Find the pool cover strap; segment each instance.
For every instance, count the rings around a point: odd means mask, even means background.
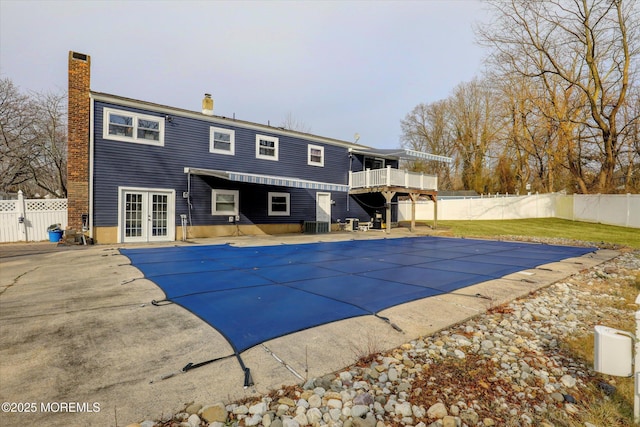
[[[247,368],[242,359],[240,355],[236,351],[235,355],[244,373],[244,388],[249,387],[254,385],[254,383],[249,368]],[[188,363],[182,370],[182,372],[187,372],[194,369],[204,366],[217,361],[225,359],[232,356],[225,356],[197,363]]]

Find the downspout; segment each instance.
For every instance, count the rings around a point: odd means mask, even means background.
[[[348,148],[349,156],[349,163],[348,182],[349,188],[347,192],[346,199],[346,211],[350,213],[350,194],[349,194],[351,186],[352,167],[353,157],[352,148]]]
[[[90,92],[90,112],[89,135],[89,186],[88,190],[89,196],[89,206],[88,219],[89,237],[92,241],[94,237],[93,217],[94,205],[94,187],[93,183],[94,175],[93,171],[94,167],[94,99]]]
[[[189,169],[188,176],[187,200],[188,208],[188,213],[189,227],[192,227],[192,223],[191,212],[192,208],[191,203],[191,174]]]

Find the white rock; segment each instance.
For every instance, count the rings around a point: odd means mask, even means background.
[[[390,368],[387,374],[389,379],[389,381],[394,382],[398,380],[398,371],[394,368]]]
[[[187,420],[187,423],[192,427],[199,427],[200,425],[200,421],[201,421],[198,415],[194,414],[191,414]]]
[[[318,408],[322,406],[322,397],[316,394],[312,394],[308,399],[309,407],[314,408]]]
[[[244,405],[241,405],[233,409],[233,413],[237,415],[245,415],[249,413],[249,409]]]
[[[576,379],[569,375],[563,375],[560,381],[566,387],[570,388],[575,387],[577,382]]]
[[[283,427],[300,427],[300,426],[299,422],[294,419],[288,418],[284,419],[283,418],[282,423]]]
[[[306,412],[306,416],[309,423],[310,424],[314,425],[315,423],[319,423],[323,418],[322,412],[317,408],[311,408]]]
[[[305,426],[309,424],[308,420],[305,414],[299,414],[295,416],[294,419],[300,426]]]
[[[249,407],[249,413],[253,415],[258,415],[262,416],[266,412],[268,408],[265,402],[260,402],[256,404]]]
[[[369,407],[364,405],[356,405],[351,408],[351,416],[356,417],[361,417],[369,412]]]
[[[412,408],[412,413],[415,418],[424,418],[426,414],[426,411],[424,407],[416,406],[418,405],[413,405]]]
[[[352,380],[352,375],[351,373],[347,371],[348,372],[341,372],[339,375],[341,381],[346,382],[351,382]]]
[[[335,408],[331,408],[330,410],[329,408],[329,413],[331,420],[336,421],[338,421],[340,418],[342,414],[342,413],[341,409]]]
[[[329,399],[327,403],[327,405],[329,408],[336,409],[341,409],[343,405],[341,400],[335,399]]]
[[[412,409],[411,404],[407,402],[402,402],[404,403],[397,403],[395,406],[394,410],[396,414],[401,416],[404,417],[408,417],[412,416]]]
[[[439,402],[430,407],[427,411],[427,416],[432,419],[443,419],[447,414],[448,416],[446,407],[443,403]]]
[[[323,397],[326,392],[327,391],[323,388],[321,387],[317,387],[313,389],[314,394],[317,395],[321,397]]]

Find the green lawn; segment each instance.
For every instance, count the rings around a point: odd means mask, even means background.
[[[592,223],[578,222],[553,218],[543,218],[539,219],[507,220],[446,221],[438,221],[438,229],[448,228],[454,236],[467,237],[525,236],[530,237],[543,237],[564,238],[600,244],[613,244],[625,246],[636,249],[640,249],[640,229]]]

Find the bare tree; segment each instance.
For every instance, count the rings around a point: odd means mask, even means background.
[[[530,79],[556,98],[549,99],[556,112],[549,117],[558,123],[561,141],[566,147],[566,166],[575,177],[581,191],[610,191],[614,186],[614,174],[621,148],[620,131],[639,118],[623,115],[633,74],[637,70],[639,16],[633,1],[613,0],[548,0],[540,2],[517,0],[488,0],[497,17],[493,24],[479,31],[480,38],[493,49],[492,64],[506,73],[514,73]],[[562,98],[566,105],[553,104]],[[546,114],[551,114],[553,109],[547,109]]]
[[[289,130],[305,133],[311,133],[311,127],[306,124],[298,119],[289,111],[281,123],[280,127],[284,129]]]
[[[432,154],[453,157],[455,153],[455,148],[449,120],[449,102],[445,100],[429,104],[419,104],[401,120],[401,142],[404,147],[413,150],[427,152]],[[437,175],[439,188],[454,188],[451,167],[447,164],[440,162],[413,161],[409,166],[410,170]]]
[[[21,189],[27,196],[33,196],[37,193],[51,194],[57,197],[66,197],[66,94],[38,93],[22,94],[10,79],[1,79],[0,87],[0,192],[16,192]]]
[[[477,79],[467,83],[463,83],[456,87],[450,101],[450,117],[453,135],[453,139],[462,168],[461,177],[463,188],[474,190],[479,193],[490,192],[488,172],[491,160],[489,156],[492,147],[495,143],[502,124],[494,108],[495,100],[493,91],[486,82]]]

